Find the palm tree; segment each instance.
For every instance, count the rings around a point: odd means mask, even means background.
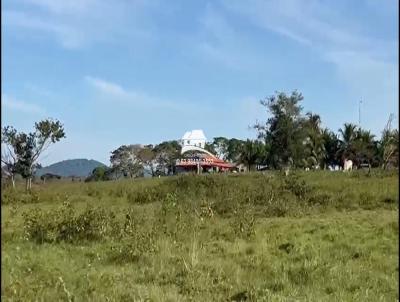
[[[343,129],[339,129],[339,133],[340,133],[342,138],[340,141],[339,157],[343,160],[346,158],[353,159],[354,161],[355,157],[354,143],[357,137],[357,126],[351,123],[345,123]]]
[[[325,167],[327,165],[334,165],[338,164],[338,158],[337,156],[339,152],[340,146],[340,141],[338,137],[335,133],[331,131],[327,128],[325,128],[322,132],[322,137],[325,150],[324,163]]]
[[[265,147],[263,143],[259,141],[253,141],[248,139],[242,146],[241,149],[240,156],[240,160],[242,163],[247,165],[249,172],[253,166],[254,167],[255,164],[260,163],[261,159],[264,157],[265,153]]]
[[[319,115],[317,114],[313,114],[312,112],[308,112],[306,115],[308,118],[307,122],[311,129],[315,131],[316,132],[321,132],[320,126],[321,122],[321,119]]]
[[[357,132],[356,137],[354,144],[355,149],[356,153],[356,159],[360,164],[364,162],[368,163],[370,166],[375,154],[375,147],[376,145],[374,140],[375,136],[370,131],[366,130],[364,130],[360,128]]]
[[[305,122],[306,132],[306,138],[303,144],[304,144],[306,148],[305,153],[305,157],[302,163],[307,167],[316,167],[321,165],[325,156],[325,148],[321,128],[320,129],[321,120],[319,115],[310,112],[306,113],[307,119]]]

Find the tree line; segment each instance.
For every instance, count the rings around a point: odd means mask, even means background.
[[[342,166],[345,160],[352,160],[356,167],[364,165],[386,169],[391,166],[398,167],[399,151],[399,136],[398,129],[391,129],[391,116],[379,139],[374,135],[370,131],[352,123],[344,123],[343,127],[336,132],[322,126],[320,115],[310,112],[305,113],[301,104],[303,97],[301,93],[294,91],[290,94],[279,92],[260,101],[261,106],[268,118],[263,123],[256,123],[252,127],[257,133],[257,139],[242,140],[234,138],[216,137],[211,141],[206,143],[205,149],[222,159],[229,162],[246,165],[249,170],[254,170],[257,165],[267,166],[271,169],[289,169],[293,168],[324,169],[335,166]],[[137,144],[123,145],[111,152],[109,167],[102,167],[96,168],[87,180],[109,180],[124,177],[142,177],[146,172],[153,176],[175,174],[175,161],[180,157],[181,145],[177,140],[173,140],[154,145],[141,145]],[[26,179],[27,190],[31,187],[31,180],[35,170],[39,165],[38,160],[41,153],[50,145],[65,137],[64,129],[61,122],[48,119],[35,124],[35,131],[30,133],[18,132],[11,126],[2,127],[2,170],[9,176],[14,184],[14,175],[19,174]]]
[[[304,99],[301,93],[294,91],[289,95],[283,92],[277,92],[259,102],[269,118],[264,122],[255,124],[251,127],[257,132],[257,139],[251,140],[242,140],[234,138],[216,137],[205,145],[205,149],[226,161],[246,165],[249,170],[254,170],[257,165],[266,166],[272,169],[288,169],[292,168],[311,169],[325,169],[336,166],[342,167],[344,160],[352,160],[355,166],[379,167],[386,169],[390,166],[397,167],[399,155],[398,145],[399,139],[398,129],[391,129],[391,117],[378,140],[370,131],[351,123],[346,123],[336,132],[322,126],[320,115],[310,112],[304,113],[301,103]],[[180,156],[180,145],[177,140],[163,142],[157,145],[124,145],[113,151],[110,158],[111,166],[107,168],[99,168],[94,171],[93,179],[111,179],[118,176],[133,177],[142,177],[146,168],[152,176],[174,173],[175,162]]]

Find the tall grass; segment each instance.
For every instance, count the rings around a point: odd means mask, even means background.
[[[22,191],[2,190],[2,296],[5,300],[82,301],[306,301],[395,301],[398,296],[398,174],[374,171],[370,174],[360,172],[351,174],[319,171],[311,173],[297,172],[286,178],[277,173],[237,175],[185,176],[146,180],[91,183],[53,183],[35,187],[33,195],[27,196]]]

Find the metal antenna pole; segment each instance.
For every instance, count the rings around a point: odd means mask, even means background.
[[[361,106],[362,100],[360,100],[359,103],[359,126],[361,129]]]

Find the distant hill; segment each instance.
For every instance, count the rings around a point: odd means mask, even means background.
[[[41,168],[36,171],[36,176],[40,176],[47,173],[55,174],[64,177],[68,177],[72,176],[79,177],[85,177],[89,175],[95,168],[101,166],[105,166],[104,164],[95,160],[81,159],[72,159],[70,160],[66,160],[59,162],[53,164],[46,167]]]

